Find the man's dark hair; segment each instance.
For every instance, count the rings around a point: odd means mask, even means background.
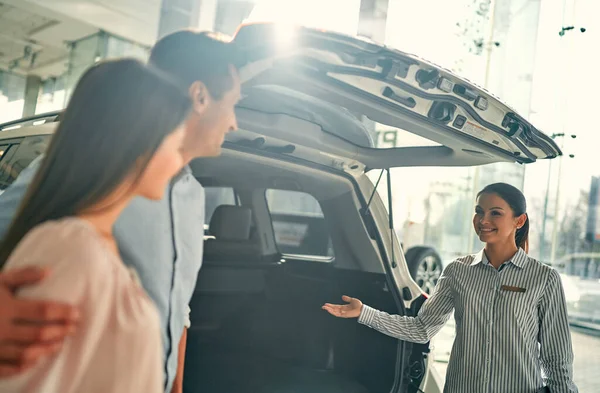
[[[186,88],[196,81],[201,81],[207,88],[212,97],[218,100],[222,98],[224,94],[232,88],[233,84],[231,72],[231,66],[237,69],[241,66],[241,55],[235,47],[234,43],[211,32],[201,32],[190,30],[181,30],[165,36],[156,43],[151,52],[149,63],[178,79]]]

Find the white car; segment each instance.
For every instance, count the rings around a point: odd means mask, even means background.
[[[354,320],[335,319],[320,309],[324,302],[339,302],[343,293],[359,298],[371,306],[396,314],[415,315],[426,298],[411,276],[382,199],[392,195],[378,195],[367,171],[382,171],[382,181],[390,181],[385,169],[404,166],[471,166],[503,161],[528,163],[562,154],[552,140],[492,95],[446,70],[411,55],[353,37],[305,28],[287,31],[284,41],[278,26],[263,24],[241,27],[234,40],[245,53],[248,61],[241,69],[244,98],[238,106],[239,131],[228,135],[221,157],[193,161],[191,169],[207,190],[207,233],[205,237],[205,257],[192,303],[192,325],[189,331],[184,388],[186,393],[277,392],[440,392],[441,383],[430,375],[428,346],[399,341],[360,325]],[[5,189],[49,141],[61,113],[54,113],[0,126],[0,189]],[[431,141],[427,145],[403,147],[377,140],[378,123]]]

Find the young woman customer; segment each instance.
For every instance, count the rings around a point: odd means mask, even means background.
[[[184,166],[181,148],[185,132],[182,124],[190,108],[190,100],[183,90],[160,73],[135,60],[124,59],[96,64],[86,72],[77,85],[41,165],[14,220],[0,246],[0,263],[5,269],[32,266],[48,268],[50,276],[38,284],[18,291],[17,297],[53,300],[74,305],[80,310],[79,324],[73,335],[62,343],[60,349],[20,375],[0,380],[0,392],[87,393],[132,392],[159,393],[164,391],[163,354],[157,310],[136,279],[136,274],[122,263],[112,231],[115,221],[133,198],[161,199],[170,181]],[[21,344],[16,340],[12,343],[15,349]],[[34,355],[34,347],[27,354]]]

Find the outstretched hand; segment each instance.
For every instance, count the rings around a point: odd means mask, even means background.
[[[358,299],[343,295],[342,300],[349,304],[343,305],[338,305],[327,303],[321,307],[322,309],[327,311],[332,315],[341,318],[358,318],[362,310],[363,306],[362,302]]]

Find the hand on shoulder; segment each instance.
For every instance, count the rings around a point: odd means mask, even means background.
[[[35,267],[10,269],[0,272],[0,378],[15,375],[35,365],[38,360],[47,355],[59,350],[64,339],[75,331],[79,317],[78,309],[70,305],[57,302],[28,299],[17,299],[14,294],[19,289],[38,284],[44,280],[49,271]]]

